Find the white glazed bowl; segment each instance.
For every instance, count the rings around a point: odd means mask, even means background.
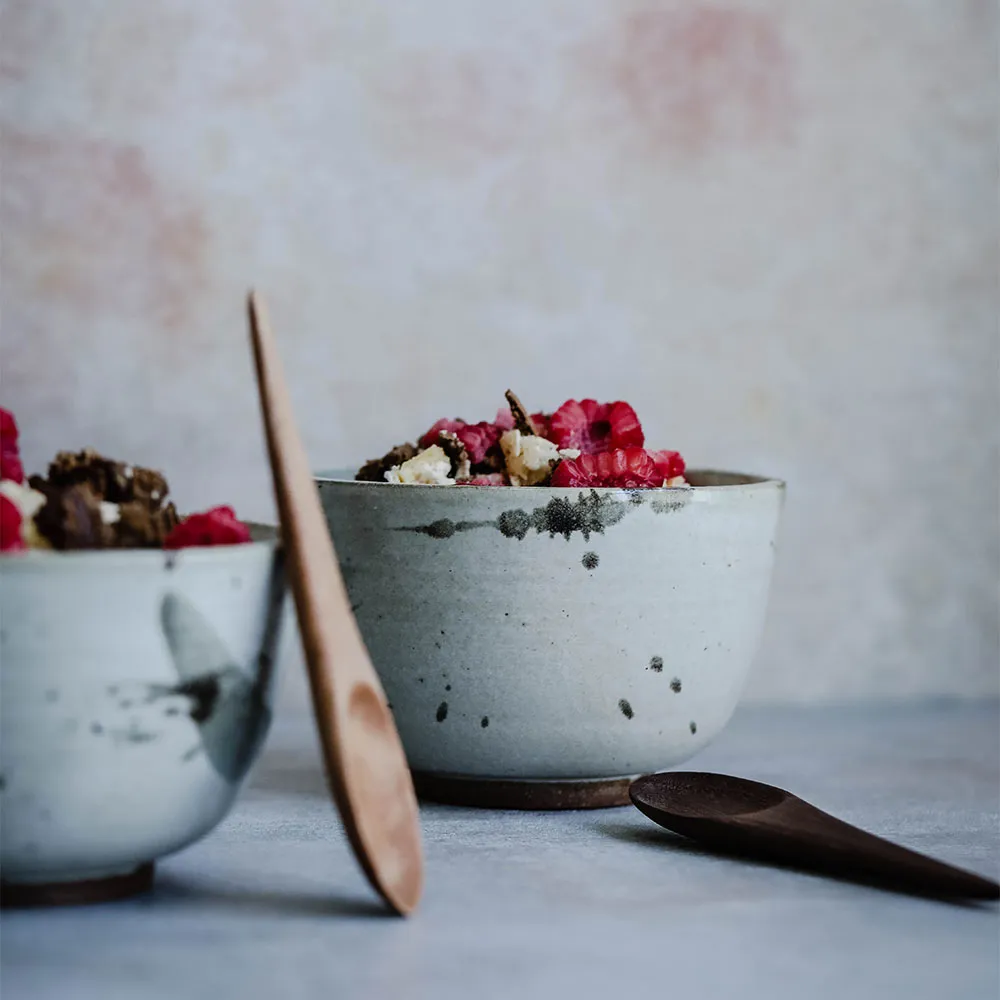
[[[531,806],[598,805],[624,801],[629,777],[675,766],[706,745],[727,723],[744,687],[763,627],[784,487],[781,481],[721,472],[691,472],[694,488],[644,490],[405,486],[319,476],[317,482],[358,623],[386,690],[419,789],[431,797],[470,803]]]
[[[56,553],[36,552],[0,558],[0,852],[5,898],[19,895],[12,887],[47,887],[68,883],[91,888],[81,899],[120,894],[150,877],[152,860],[175,851],[202,837],[224,817],[269,728],[274,655],[286,586],[280,550],[269,542],[175,551],[133,550]]]

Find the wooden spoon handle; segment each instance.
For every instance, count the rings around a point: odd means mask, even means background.
[[[251,334],[261,405],[283,539],[288,555],[289,580],[295,601],[316,720],[329,781],[356,856],[375,888],[398,913],[406,914],[416,905],[422,890],[422,857],[416,799],[405,756],[382,689],[353,616],[308,460],[296,425],[284,375],[263,301],[252,291],[248,302]]]
[[[757,842],[763,852],[777,858],[837,874],[855,874],[929,895],[961,898],[1000,899],[1000,885],[993,881],[894,843],[843,821],[792,795],[782,805],[757,817],[752,816],[740,817],[734,826],[748,842]]]

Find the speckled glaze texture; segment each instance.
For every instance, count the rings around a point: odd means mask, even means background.
[[[59,883],[121,875],[199,839],[224,817],[262,743],[270,722],[274,655],[286,587],[280,551],[272,542],[228,547],[164,551],[37,553],[0,559],[0,804],[0,858],[4,883]]]
[[[721,473],[699,473],[693,481],[711,484],[683,490],[537,489],[393,486],[319,477],[318,484],[358,623],[386,689],[412,768],[441,774],[533,780],[609,778],[658,770],[679,764],[710,741],[726,724],[743,689],[762,632],[784,486],[778,481]]]

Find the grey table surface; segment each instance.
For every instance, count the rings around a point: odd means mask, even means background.
[[[0,921],[3,999],[64,998],[75,1000],[134,998],[322,997],[327,998],[547,998],[616,996],[822,998],[991,998],[1000,995],[1000,921],[996,904],[960,906],[713,856],[655,827],[633,808],[571,813],[514,813],[425,806],[422,811],[427,861],[427,891],[419,911],[407,921],[385,916],[357,870],[325,792],[310,718],[280,719],[250,785],[227,820],[207,839],[159,865],[156,887],[147,897],[91,908],[5,913]],[[995,877],[1000,859],[1000,712],[991,703],[741,710],[719,740],[693,760],[689,767],[740,774],[786,787],[847,820],[917,849]]]

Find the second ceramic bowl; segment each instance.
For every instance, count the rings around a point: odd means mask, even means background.
[[[424,797],[481,805],[548,808],[612,805],[625,802],[631,778],[681,764],[722,730],[741,694],[762,632],[784,485],[774,479],[721,472],[691,472],[692,488],[643,490],[406,486],[320,476],[317,482],[357,620],[386,690],[416,781]]]
[[[148,887],[154,860],[201,838],[225,816],[267,733],[285,586],[282,556],[273,543],[163,551],[151,549],[29,553],[0,557],[0,858],[3,904],[82,902],[118,897]]]

